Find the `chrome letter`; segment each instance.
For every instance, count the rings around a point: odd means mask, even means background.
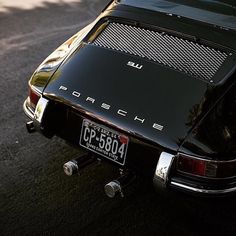
[[[60,86],[59,90],[62,90],[67,91],[68,89],[68,88],[64,86]]]
[[[75,91],[73,91],[72,95],[78,98],[82,95],[78,92],[76,91]]]
[[[153,126],[153,128],[158,130],[161,131],[163,130],[164,126],[154,123]]]
[[[105,103],[102,103],[101,107],[107,110],[109,110],[111,106]]]
[[[90,101],[91,103],[95,103],[95,99],[91,98],[92,97],[87,97],[86,101]]]
[[[134,119],[136,121],[140,121],[142,123],[146,122],[145,121],[145,119],[142,119],[136,116]]]
[[[117,115],[118,114],[125,117],[127,116],[127,112],[120,109],[117,111]]]

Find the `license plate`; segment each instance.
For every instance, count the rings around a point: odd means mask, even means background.
[[[80,138],[80,145],[84,147],[89,150],[90,150],[111,160],[121,165],[125,164],[126,155],[129,141],[128,137],[115,131],[101,125],[99,125],[89,120],[85,119],[86,120],[83,120],[82,128]]]

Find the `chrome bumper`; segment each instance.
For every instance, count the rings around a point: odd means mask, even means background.
[[[175,157],[174,155],[164,152],[162,152],[159,158],[156,168],[155,174],[153,180],[154,186],[162,188],[167,186],[170,180],[169,181],[171,167]]]
[[[209,195],[223,195],[236,192],[236,186],[228,188],[222,189],[215,189],[205,188],[201,186],[194,187],[187,184],[180,183],[171,179],[171,170],[176,157],[175,155],[166,152],[162,152],[157,163],[155,173],[153,179],[154,187],[159,190],[163,190],[169,188],[173,188],[187,192],[198,194]],[[40,98],[36,107],[35,112],[29,107],[27,99],[25,101],[23,105],[23,109],[27,117],[31,119],[36,130],[41,132],[43,128],[43,124],[45,112],[47,108],[49,101],[44,98]]]
[[[35,109],[35,111],[32,110],[28,104],[28,99],[26,99],[23,105],[23,109],[27,117],[31,119],[35,128],[37,131],[41,131],[44,119],[45,112],[47,108],[49,102],[50,101],[44,98],[42,96],[39,100]]]
[[[178,189],[194,193],[198,194],[211,195],[223,195],[227,194],[234,193],[236,192],[236,187],[229,188],[223,189],[208,189],[193,187],[183,184],[175,182],[176,181],[171,181],[170,184],[170,186]]]
[[[32,120],[34,119],[34,112],[28,105],[28,100],[27,98],[23,104],[23,109],[26,116]]]
[[[227,194],[234,193],[236,192],[236,187],[232,187],[223,189],[216,189],[204,188],[203,186],[193,187],[187,184],[179,183],[177,181],[173,181],[171,178],[171,169],[175,159],[175,155],[170,154],[165,152],[162,152],[159,159],[157,164],[156,169],[153,180],[154,186],[157,190],[161,190],[169,188],[174,188],[186,192],[205,195],[211,196],[209,195],[223,195]]]

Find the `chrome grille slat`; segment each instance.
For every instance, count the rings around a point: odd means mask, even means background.
[[[198,43],[171,35],[164,33],[166,32],[161,33],[146,29],[119,23],[109,23],[107,26],[94,41],[93,45],[119,51],[148,59],[153,61],[175,69],[197,78],[210,82],[214,81],[213,77],[222,65],[228,56],[227,52],[223,52]]]

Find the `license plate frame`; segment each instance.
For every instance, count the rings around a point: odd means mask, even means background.
[[[129,137],[121,133],[102,125],[96,123],[85,118],[82,123],[79,142],[80,146],[104,157],[120,165],[124,166],[125,164],[129,141]]]

